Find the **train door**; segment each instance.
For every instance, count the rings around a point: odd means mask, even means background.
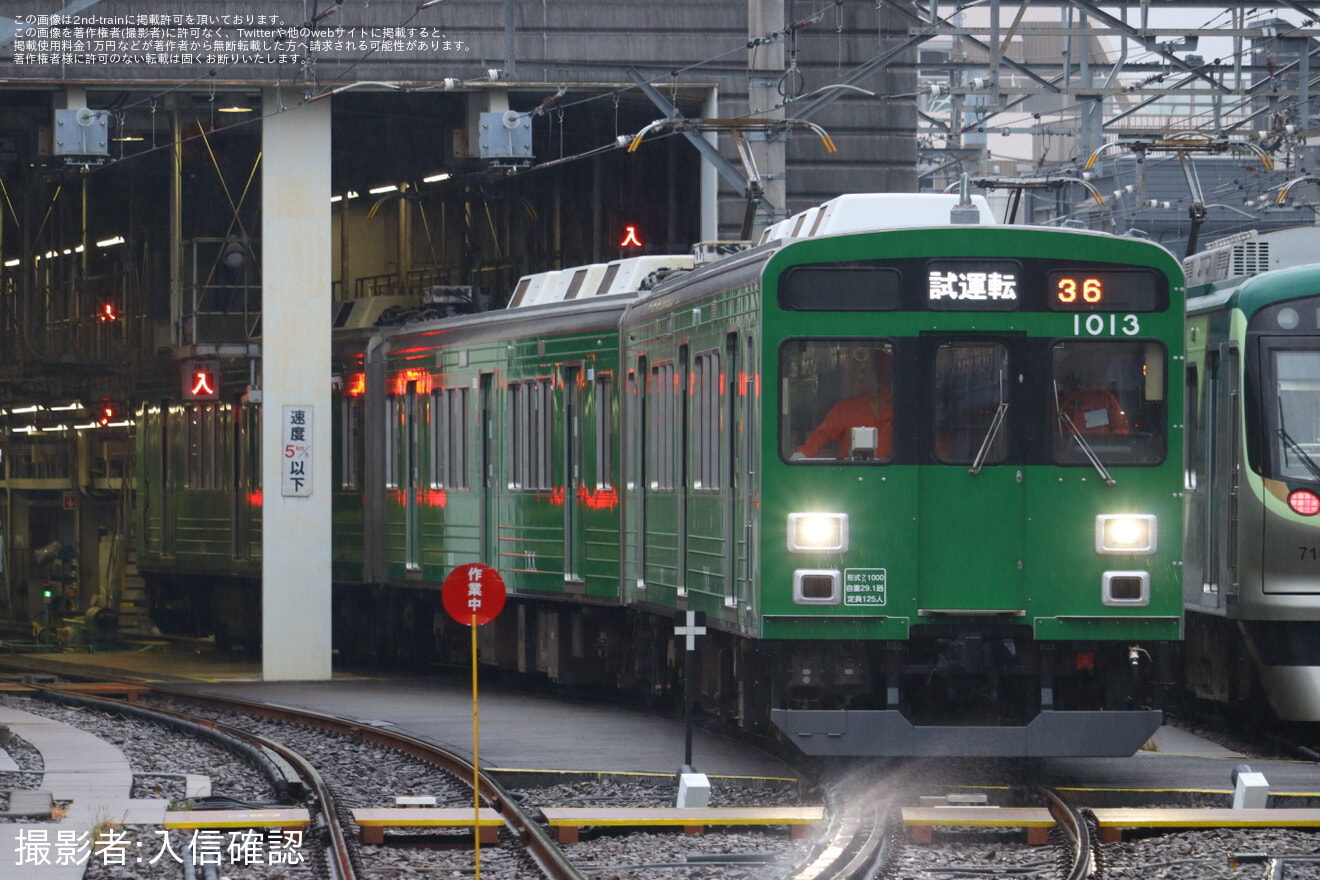
[[[740,540],[746,536],[737,526],[740,504],[739,494],[746,481],[739,472],[744,463],[740,444],[738,392],[737,379],[739,367],[737,333],[726,335],[723,369],[716,378],[721,383],[721,395],[719,399],[716,435],[727,450],[727,455],[721,451],[715,452],[718,457],[725,458],[723,473],[728,474],[727,485],[722,487],[724,552],[723,569],[724,598],[726,607],[736,608],[742,595],[740,573],[738,569]]]
[[[161,419],[158,412],[148,403],[143,403],[139,434],[141,454],[138,466],[139,482],[138,499],[142,514],[142,529],[140,549],[145,553],[158,551],[160,522],[158,492],[162,490],[160,460]]]
[[[236,559],[247,559],[250,535],[250,514],[249,495],[245,480],[247,464],[246,436],[243,429],[244,409],[241,396],[236,397],[229,411],[231,416],[231,429],[230,483],[232,556]]]
[[[565,582],[580,583],[584,581],[582,562],[584,527],[579,509],[582,480],[582,445],[581,430],[582,408],[582,367],[569,365],[563,369],[563,423],[562,427],[564,479],[564,553],[563,574]]]
[[[174,556],[175,524],[173,514],[173,493],[178,483],[177,475],[173,473],[176,457],[172,448],[174,438],[170,426],[175,413],[167,402],[162,402],[160,409],[160,476],[159,480],[160,492],[160,514],[161,522],[159,554],[163,556]]]
[[[1023,580],[1025,498],[1019,426],[1025,417],[1023,384],[1025,338],[925,336],[921,345],[923,426],[920,475],[918,497],[919,608],[923,614],[959,613],[1020,615],[1026,613]]]
[[[498,558],[496,551],[496,476],[493,374],[484,373],[479,377],[477,429],[479,433],[478,441],[479,495],[481,561],[497,568]]]
[[[1219,350],[1207,350],[1204,407],[1206,455],[1204,534],[1207,539],[1201,542],[1203,577],[1202,607],[1223,609],[1227,593],[1236,593],[1236,547],[1237,491],[1238,471],[1236,465],[1237,432],[1239,404],[1238,349],[1221,346]]]
[[[673,485],[676,491],[675,507],[676,583],[678,597],[686,597],[688,590],[688,506],[690,495],[690,428],[691,383],[690,374],[689,349],[687,345],[681,345],[679,351],[677,386],[679,401],[678,417],[679,421],[676,432],[678,473]]]
[[[734,523],[743,523],[743,550],[737,575],[737,599],[744,620],[750,622],[756,611],[754,604],[759,548],[757,533],[759,522],[758,468],[760,412],[758,352],[753,334],[748,333],[745,338],[746,354],[742,367],[736,374],[738,398],[741,402],[741,428],[735,427],[734,446],[740,450],[740,466],[732,471],[742,481],[737,493],[739,497],[739,509]]]
[[[405,569],[410,572],[420,571],[420,517],[418,501],[419,465],[418,437],[418,408],[417,383],[413,381],[408,383],[404,401],[401,446],[403,462],[402,488],[404,497],[405,539]]]
[[[632,458],[631,472],[634,479],[634,493],[636,511],[632,534],[634,540],[635,586],[638,591],[645,589],[646,542],[647,518],[646,502],[648,491],[648,457],[650,452],[647,438],[649,422],[649,377],[647,357],[639,357],[636,372],[630,377],[635,405],[629,413],[629,430],[633,442],[629,451]]]

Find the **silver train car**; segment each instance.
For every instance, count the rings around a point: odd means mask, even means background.
[[[1307,227],[1265,234],[1247,233],[1217,242],[1184,262],[1187,281],[1184,523],[1185,683],[1196,697],[1257,710],[1270,709],[1281,721],[1320,722],[1320,227]]]

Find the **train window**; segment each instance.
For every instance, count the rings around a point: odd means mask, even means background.
[[[649,409],[650,422],[648,429],[650,441],[647,445],[649,454],[648,471],[651,489],[667,491],[674,489],[674,466],[675,430],[674,417],[675,395],[675,366],[673,362],[653,366],[651,375],[653,396]]]
[[[510,490],[520,489],[524,487],[527,470],[525,436],[527,432],[527,406],[525,402],[526,391],[523,383],[510,382],[507,389],[508,408],[506,421],[508,426],[507,460],[508,486]]]
[[[468,388],[448,388],[432,392],[430,414],[430,486],[435,489],[469,489],[468,465],[469,461],[469,439],[467,430],[468,406]]]
[[[595,379],[595,420],[596,490],[610,490],[614,485],[613,463],[614,454],[613,445],[613,404],[612,397],[613,375],[608,373],[597,373]]]
[[[431,394],[428,417],[429,449],[429,461],[430,487],[434,489],[443,488],[446,484],[447,425],[448,411],[443,390],[433,390]]]
[[[692,427],[694,478],[694,488],[698,490],[717,490],[720,486],[720,448],[719,444],[720,410],[720,356],[717,350],[696,354],[695,361]]]
[[[781,384],[779,449],[782,458],[796,462],[827,461],[834,464],[841,460],[867,464],[886,461],[892,457],[893,439],[892,374],[893,346],[878,339],[837,339],[785,340],[779,351],[779,372]]]
[[[1166,351],[1160,343],[1132,341],[1060,341],[1053,346],[1051,388],[1054,404],[1050,425],[1053,460],[1059,464],[1090,466],[1090,451],[1104,464],[1155,465],[1165,458],[1167,413],[1165,371]]]
[[[551,468],[552,446],[551,422],[552,416],[552,395],[553,383],[550,378],[536,380],[536,405],[534,426],[535,434],[535,488],[546,490],[552,488],[552,472]]]
[[[1185,371],[1184,397],[1186,414],[1184,436],[1184,490],[1190,493],[1196,491],[1198,482],[1198,447],[1201,429],[1199,424],[1200,410],[1198,367],[1194,364],[1188,364]]]
[[[625,469],[627,483],[626,488],[631,493],[640,482],[639,469],[641,458],[638,443],[642,433],[637,429],[642,403],[638,393],[637,371],[629,370],[627,375],[626,394],[627,411],[626,418],[625,454],[627,458]]]
[[[199,437],[200,429],[198,411],[198,405],[185,405],[182,410],[185,444],[186,486],[193,488],[199,487],[200,473],[200,442]]]
[[[1268,477],[1289,481],[1320,482],[1320,351],[1274,349],[1270,353],[1274,387],[1263,394],[1269,429],[1271,456]]]
[[[447,399],[447,455],[445,461],[445,478],[449,489],[470,489],[469,474],[470,444],[469,433],[467,429],[469,416],[469,388],[450,388],[445,391]]]
[[[944,463],[965,464],[973,462],[988,439],[989,443],[982,464],[1002,463],[1009,455],[1009,431],[993,429],[998,411],[1011,403],[1013,382],[1009,370],[1009,351],[1002,343],[966,340],[954,340],[941,343],[935,353],[933,385],[934,401],[933,443],[936,458]]]
[[[551,489],[551,380],[547,378],[510,383],[508,387],[509,401],[509,489],[546,490]]]
[[[360,431],[360,423],[362,411],[362,397],[341,397],[340,406],[341,456],[340,481],[341,489],[354,490],[358,488],[358,482]]]
[[[387,489],[397,489],[399,485],[398,463],[400,434],[399,409],[397,398],[392,395],[387,397],[385,403],[384,482]]]
[[[784,310],[814,311],[890,311],[899,309],[902,304],[902,276],[898,270],[889,267],[836,264],[791,266],[779,279],[778,303]]]
[[[217,412],[217,406],[213,404],[199,404],[184,406],[186,448],[187,484],[190,488],[205,489],[214,489],[219,487]]]

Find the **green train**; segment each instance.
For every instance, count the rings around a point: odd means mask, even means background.
[[[508,310],[380,327],[339,375],[335,457],[344,497],[335,510],[335,647],[344,658],[401,658],[418,667],[460,659],[466,630],[445,619],[438,586],[452,567],[480,560],[501,571],[511,607],[480,634],[483,664],[571,687],[620,689],[658,700],[677,693],[683,651],[674,644],[674,613],[701,611],[709,632],[699,651],[701,707],[749,728],[774,728],[804,753],[820,755],[1127,755],[1156,730],[1172,646],[1182,637],[1182,383],[1168,380],[1183,361],[1183,273],[1176,259],[1152,242],[1075,230],[996,225],[983,198],[872,194],[843,196],[770,228],[757,246],[714,257],[640,258],[523,278]]]
[[[1315,264],[1318,233],[1313,226],[1264,234],[1246,233],[1217,243],[1185,261],[1188,281],[1187,326],[1187,432],[1185,605],[1186,609],[1185,680],[1190,692],[1204,699],[1270,712],[1284,721],[1320,722],[1320,516],[1320,285],[1320,265]]]

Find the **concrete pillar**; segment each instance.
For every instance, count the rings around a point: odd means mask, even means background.
[[[785,39],[748,51],[749,85],[748,94],[750,109],[756,119],[785,119],[784,109],[776,106],[783,101],[778,84],[786,69]],[[751,240],[756,240],[764,227],[788,216],[786,173],[786,135],[766,142],[757,135],[751,141],[751,150],[761,175],[766,199],[774,208],[772,213],[762,204]],[[748,0],[748,36],[754,39],[783,28],[787,20],[784,0]]]
[[[700,164],[700,241],[714,241],[720,239],[718,194],[720,181],[717,170],[710,162],[702,160]],[[706,118],[718,118],[721,114],[717,87],[711,87],[704,101],[702,115]],[[718,134],[712,131],[701,135],[713,146],[718,148]]]
[[[262,380],[263,680],[323,680],[331,678],[331,334],[332,248],[330,202],[331,166],[331,98],[279,112],[279,93],[265,90],[262,142]],[[288,446],[297,449],[293,460],[285,456]]]

